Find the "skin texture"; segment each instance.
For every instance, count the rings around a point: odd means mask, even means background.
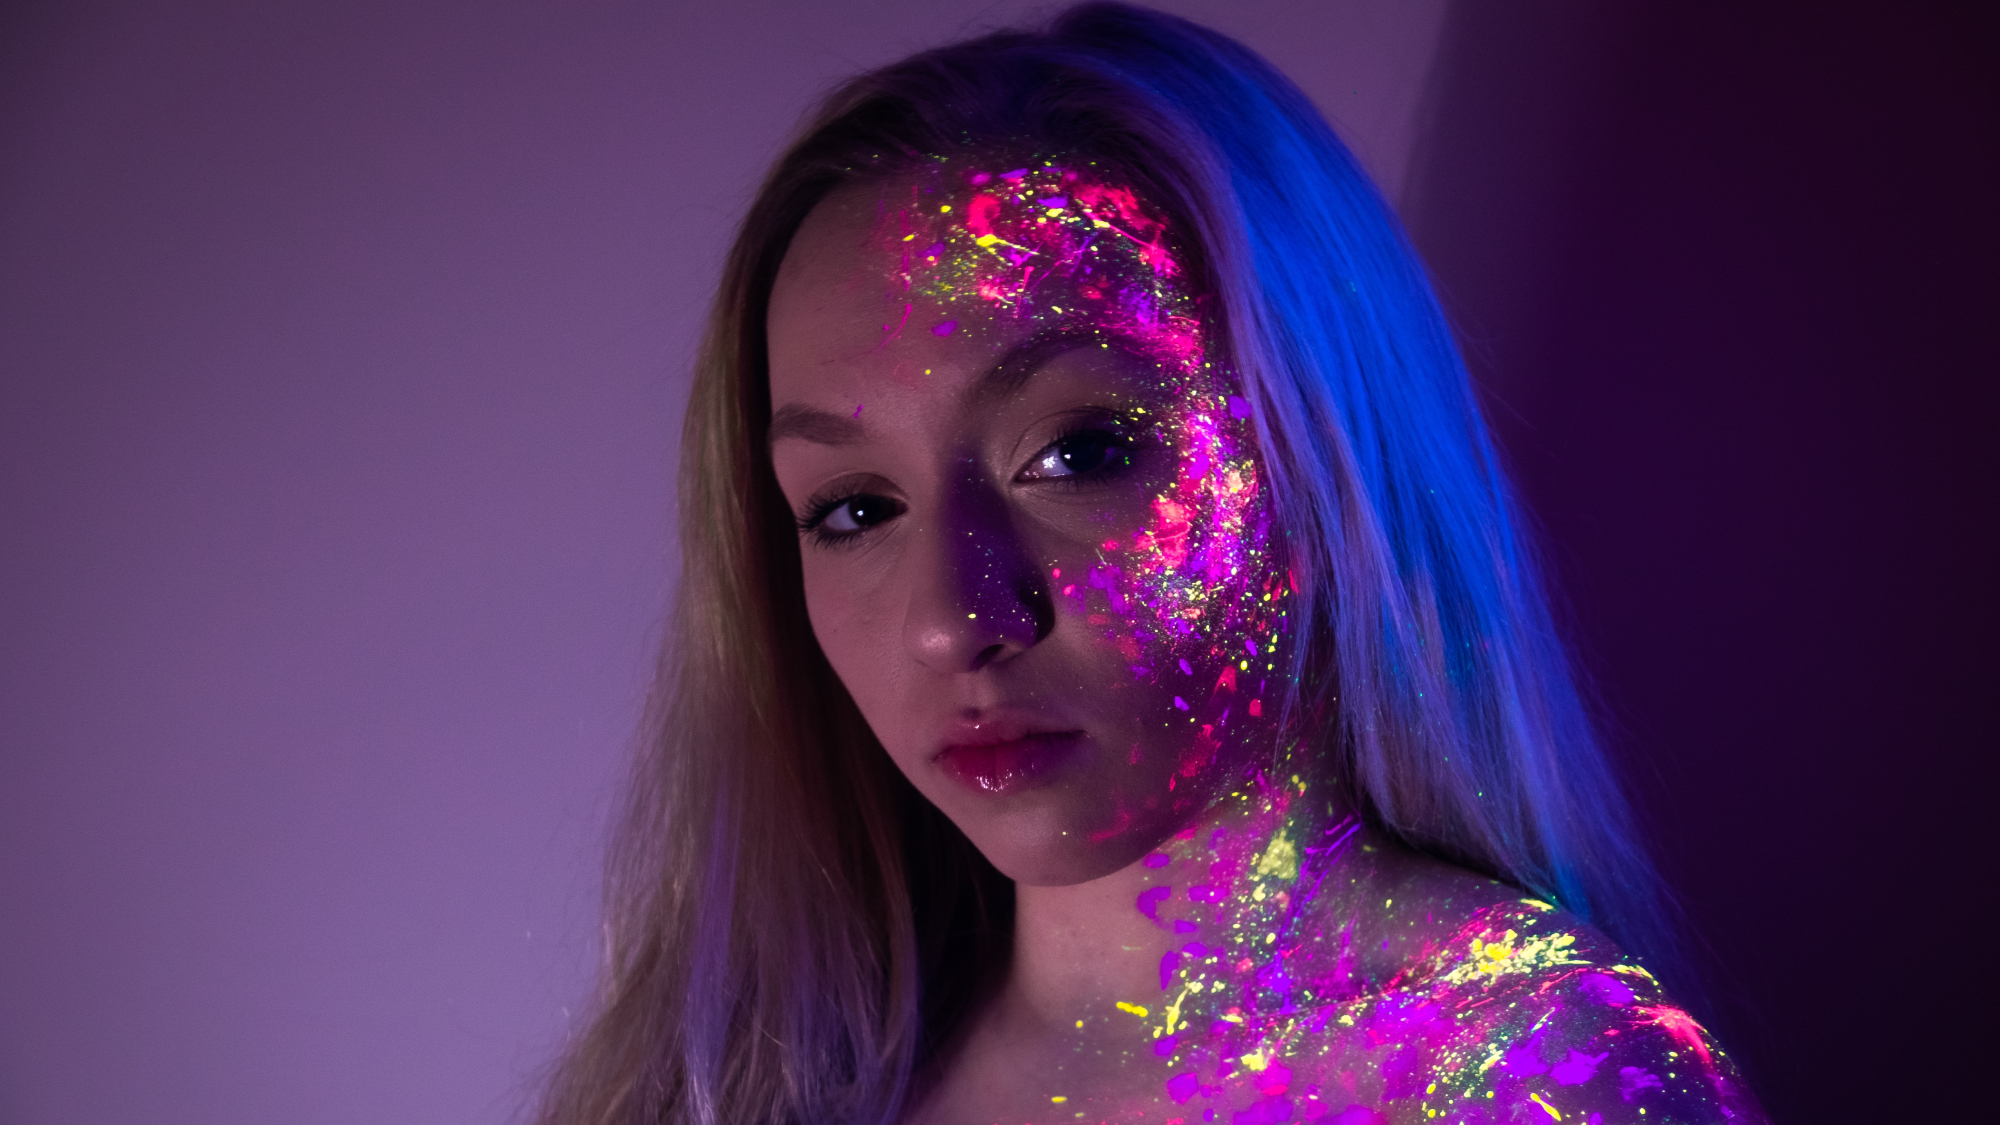
[[[1264,699],[1283,691],[1290,575],[1274,544],[1250,404],[1206,336],[1203,293],[1162,216],[1115,176],[1084,163],[959,161],[918,176],[840,191],[809,215],[779,271],[769,315],[773,467],[800,523],[805,594],[817,640],[895,764],[1017,885],[1016,951],[1000,988],[929,1079],[909,1117],[919,1122],[1210,1121],[1568,1120],[1712,1120],[1735,1094],[1719,1051],[1599,934],[1502,884],[1403,850],[1359,825],[1330,787],[1299,766]]]

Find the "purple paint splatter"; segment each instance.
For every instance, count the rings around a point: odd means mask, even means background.
[[[1592,1056],[1571,1048],[1566,1059],[1552,1067],[1550,1073],[1552,1079],[1560,1085],[1576,1085],[1589,1081],[1595,1074],[1598,1067],[1608,1056],[1608,1052]]]

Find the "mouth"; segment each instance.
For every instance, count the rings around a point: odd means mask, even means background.
[[[932,760],[949,778],[973,791],[998,796],[1025,790],[1043,781],[1081,748],[1085,735],[1083,731],[1035,731],[1021,723],[1005,721],[958,724],[947,736],[945,746]]]

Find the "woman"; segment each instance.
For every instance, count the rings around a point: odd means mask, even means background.
[[[1491,1121],[1708,1121],[1758,1115],[1721,1053],[1626,950],[1663,955],[1657,889],[1577,696],[1467,379],[1421,271],[1375,192],[1300,92],[1243,47],[1182,20],[1101,3],[1070,10],[1044,32],[1005,33],[928,52],[855,80],[834,94],[759,192],[729,260],[685,425],[681,501],[684,565],[676,628],[614,864],[606,991],[551,1086],[544,1122]]]

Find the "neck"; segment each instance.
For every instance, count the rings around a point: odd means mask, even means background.
[[[1173,933],[1154,924],[1134,906],[1144,892],[1160,883],[1158,871],[1137,863],[1091,882],[1065,886],[1017,885],[1014,952],[1002,999],[1010,1021],[1041,1027],[1073,1026],[1076,1019],[1113,1012],[1119,1000],[1144,1004],[1158,991],[1157,964],[1172,945]]]
[[[1352,879],[1325,877],[1353,838],[1353,822],[1342,805],[1295,782],[1269,782],[1260,775],[1213,803],[1200,819],[1145,857],[1103,878],[1068,886],[1017,886],[1014,957],[994,1013],[1016,1035],[1072,1033],[1077,1026],[1116,1034],[1134,1043],[1171,1037],[1200,1013],[1203,1020],[1236,1008],[1261,1006],[1250,993],[1284,986],[1284,970],[1298,966],[1297,953],[1316,951],[1321,919],[1350,911],[1342,902],[1360,892]],[[1278,975],[1237,969],[1246,959],[1257,966],[1279,965]]]

